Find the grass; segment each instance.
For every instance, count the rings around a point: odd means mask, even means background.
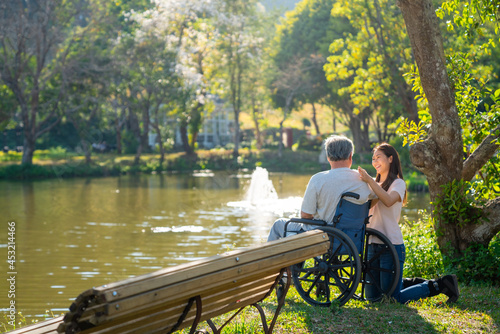
[[[488,286],[482,287],[461,287],[461,296],[457,303],[449,305],[445,303],[447,297],[443,295],[425,299],[405,305],[389,302],[372,304],[364,301],[351,300],[341,308],[329,308],[313,307],[304,302],[292,286],[287,295],[285,304],[279,316],[273,333],[315,333],[319,334],[332,333],[500,333],[500,288]],[[227,334],[262,333],[262,328],[258,312],[252,308],[248,308],[228,325],[223,332]],[[274,293],[262,303],[269,321],[277,305],[276,298]],[[229,316],[225,316],[217,318],[219,324]],[[181,333],[189,333],[187,329]],[[203,323],[199,328],[205,328]]]
[[[342,307],[323,308],[311,306],[304,301],[292,286],[287,294],[284,307],[278,317],[273,333],[280,334],[293,334],[357,333],[426,333],[430,334],[441,333],[500,333],[500,288],[491,286],[461,286],[461,296],[456,304],[445,304],[447,297],[443,295],[425,299],[405,305],[390,302],[372,303],[352,299]],[[262,327],[259,314],[255,308],[248,307],[241,313],[224,329],[223,334],[239,334],[262,333]],[[271,320],[277,305],[276,297],[274,293],[261,303],[269,322]],[[214,319],[215,323],[220,326],[231,314],[227,314]],[[205,329],[211,332],[207,324],[203,321],[197,329]],[[23,321],[19,326],[26,326],[33,321],[23,317]],[[12,329],[1,322],[0,327],[3,331]],[[189,329],[185,329],[179,333],[189,333]],[[49,318],[56,316],[52,314]]]

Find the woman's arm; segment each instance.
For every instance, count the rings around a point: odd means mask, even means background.
[[[377,196],[382,203],[388,207],[392,206],[394,203],[402,201],[398,192],[392,190],[390,194],[382,188],[362,167],[358,167],[358,171],[362,180],[368,184]]]

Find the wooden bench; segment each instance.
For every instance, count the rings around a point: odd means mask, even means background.
[[[51,325],[41,326],[44,322],[11,332],[16,334],[75,333],[90,334],[115,333],[119,334],[172,333],[181,329],[191,327],[190,333],[196,333],[199,322],[206,321],[214,333],[218,333],[240,312],[246,307],[252,305],[259,311],[264,333],[271,333],[283,304],[290,284],[288,280],[273,317],[269,325],[263,310],[258,304],[270,295],[285,272],[290,276],[288,267],[294,264],[327,252],[330,244],[327,234],[318,230],[314,230],[297,235],[251,247],[161,270],[88,290],[79,295],[65,316],[47,321]],[[217,327],[211,319],[231,311],[237,311],[224,323]]]

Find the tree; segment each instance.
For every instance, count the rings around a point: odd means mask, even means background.
[[[276,105],[282,109],[283,116],[280,122],[280,135],[278,155],[280,157],[282,156],[283,146],[283,125],[292,110],[296,104],[296,100],[298,96],[308,94],[312,86],[310,82],[314,79],[309,76],[310,69],[316,67],[318,63],[323,63],[324,60],[320,57],[312,57],[312,59],[304,58],[296,58],[289,62],[289,63],[283,70],[279,71],[274,82],[272,84],[274,91],[274,98]]]
[[[136,151],[135,164],[139,163],[142,153],[149,149],[149,134],[151,129],[155,130],[157,136],[160,141],[160,162],[163,162],[164,151],[162,133],[159,122],[162,118],[159,113],[163,106],[169,104],[173,99],[174,91],[177,86],[177,78],[175,74],[175,59],[176,53],[170,48],[165,40],[147,32],[138,31],[133,35],[122,38],[121,49],[125,55],[122,69],[130,105],[129,112],[132,132],[136,135],[139,144]]]
[[[21,1],[3,1],[1,5],[0,28],[0,79],[10,89],[16,100],[24,133],[24,147],[22,163],[27,164],[32,164],[36,141],[41,135],[51,130],[63,117],[62,106],[67,97],[66,90],[74,78],[74,68],[75,64],[71,62],[71,52],[74,41],[86,33],[85,10],[85,1],[65,1],[62,5],[59,1],[49,0],[19,2]]]
[[[220,51],[218,59],[220,66],[216,76],[222,83],[222,85],[225,89],[223,97],[228,100],[233,110],[234,120],[234,144],[233,157],[236,158],[239,154],[240,128],[239,120],[241,112],[245,109],[245,91],[249,88],[244,86],[246,82],[245,78],[248,74],[251,68],[251,60],[259,54],[261,43],[264,37],[260,34],[264,31],[254,28],[261,25],[259,13],[264,13],[264,7],[254,0],[220,0],[217,4],[217,9],[214,24],[218,31],[219,37],[217,45]]]
[[[398,0],[397,3],[403,15],[418,70],[415,81],[416,86],[420,91],[420,97],[425,100],[430,115],[428,136],[423,140],[416,137],[410,151],[412,163],[425,174],[429,183],[430,195],[435,207],[434,213],[435,223],[440,249],[445,255],[460,256],[469,247],[474,244],[480,244],[487,247],[492,238],[500,231],[500,197],[495,197],[498,193],[498,160],[495,156],[500,146],[498,140],[500,136],[500,91],[491,94],[491,89],[482,88],[481,93],[490,93],[491,103],[487,104],[472,93],[476,91],[467,56],[456,54],[445,55],[438,19],[431,0]],[[491,19],[498,32],[497,8],[492,4],[474,0],[463,12],[459,12],[460,5],[459,1],[450,1],[442,5],[441,12],[449,10],[458,12],[455,19],[469,36],[477,29],[484,29]],[[471,194],[488,199],[481,207],[469,199]],[[489,183],[490,187],[482,188],[478,186]],[[468,193],[471,187],[477,191]],[[490,45],[490,41],[481,47]]]
[[[202,1],[190,0],[186,1],[162,0],[156,2],[154,8],[132,16],[139,25],[139,35],[143,38],[162,40],[166,49],[176,55],[170,67],[175,72],[177,85],[175,95],[171,97],[170,102],[175,101],[175,105],[169,102],[170,110],[170,116],[178,118],[178,125],[184,150],[189,154],[194,154],[197,135],[201,127],[203,111],[206,110],[207,96],[207,84],[206,73],[207,61],[213,48],[217,32],[210,21],[215,11],[213,1]]]
[[[122,154],[122,133],[128,119],[127,116],[132,113],[133,102],[128,87],[129,72],[122,66],[127,62],[123,59],[126,55],[121,48],[121,44],[116,42],[123,36],[126,39],[128,35],[133,33],[138,28],[136,24],[131,24],[130,19],[130,12],[143,12],[153,6],[149,0],[139,0],[110,2],[105,0],[98,0],[93,3],[96,11],[100,15],[93,20],[96,21],[96,29],[99,38],[94,44],[99,47],[102,53],[111,60],[107,66],[107,77],[100,79],[106,81],[105,85],[99,91],[99,95],[105,99],[101,106],[102,109],[103,121],[113,128],[116,138],[116,150],[118,154]]]
[[[279,74],[283,73],[288,64],[298,58],[324,60],[320,62],[315,60],[315,66],[309,67],[307,76],[312,79],[307,82],[310,86],[304,93],[296,97],[298,103],[310,103],[312,107],[312,119],[317,135],[320,131],[317,121],[316,104],[330,104],[337,100],[335,84],[326,80],[324,66],[329,55],[329,46],[332,40],[340,38],[352,28],[346,19],[334,17],[330,14],[336,0],[303,0],[291,11],[286,13],[278,25],[273,48],[271,48],[270,53]]]
[[[272,109],[270,93],[268,84],[273,73],[273,63],[270,54],[273,48],[271,45],[275,23],[278,15],[274,12],[268,12],[259,10],[255,12],[256,19],[251,26],[248,27],[249,35],[255,36],[250,49],[251,52],[247,58],[247,69],[242,79],[242,87],[244,87],[242,94],[242,111],[248,113],[253,121],[256,144],[257,149],[261,149],[263,145],[263,139],[261,127],[265,121],[265,113]]]
[[[338,95],[350,97],[354,110],[345,110],[354,139],[361,136],[360,140],[367,140],[367,130],[364,126],[373,125],[376,129],[379,141],[388,141],[394,133],[389,130],[389,126],[404,114],[414,121],[418,121],[417,105],[414,98],[415,94],[403,76],[412,61],[409,42],[403,28],[403,24],[397,8],[392,2],[385,0],[366,1],[362,0],[349,1],[343,0],[335,2],[332,12],[333,17],[347,18],[356,31],[345,34],[344,38],[335,40],[331,45],[330,49],[332,53],[325,68],[328,80],[342,80],[345,84],[338,91]],[[369,143],[361,142],[361,149],[369,151]]]

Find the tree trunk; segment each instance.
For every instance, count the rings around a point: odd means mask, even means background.
[[[33,157],[35,149],[35,143],[36,139],[26,134],[27,131],[25,129],[25,137],[23,143],[23,147],[22,164],[27,164],[31,165],[33,162]]]
[[[285,120],[285,118],[283,118],[283,120],[278,124],[280,124],[279,131],[279,138],[278,153],[278,157],[282,158],[284,146],[283,141],[283,124]]]
[[[368,126],[362,126],[363,122],[357,117],[353,115],[349,115],[349,128],[352,133],[353,141],[356,151],[357,152],[362,153],[370,152],[370,147],[368,130]]]
[[[190,145],[193,152],[194,152],[196,148],[197,138],[201,126],[203,122],[202,115],[203,108],[204,106],[202,103],[198,102],[191,110],[190,114],[191,114],[190,120],[191,138]]]
[[[336,117],[334,112],[333,111],[332,109],[332,119],[333,127],[333,131],[334,133],[338,132],[336,130]]]
[[[122,145],[121,140],[122,142],[121,126],[118,124],[120,123],[118,119],[116,122],[117,123],[115,128],[116,134],[117,152],[118,156],[122,154]]]
[[[142,153],[143,145],[139,143],[138,148],[137,146],[136,154],[134,158],[134,165],[136,165],[136,166],[140,164],[140,160]]]
[[[163,169],[163,165],[165,153],[164,150],[163,139],[159,130],[159,125],[157,131],[159,149],[160,153],[159,167],[159,171]]]
[[[443,192],[441,186],[455,180],[461,179],[464,164],[463,151],[463,142],[460,121],[455,102],[454,95],[448,78],[441,36],[437,19],[431,0],[399,0],[398,4],[403,15],[419,72],[422,86],[427,98],[432,119],[432,125],[426,140],[411,147],[410,156],[413,164],[426,175],[432,202]],[[487,245],[492,238],[500,231],[500,206],[498,198],[489,202],[485,207],[483,213],[489,215],[489,221],[481,224],[459,225],[458,222],[437,223],[435,227],[438,237],[438,243],[442,252],[451,255],[448,245],[452,245],[457,251],[464,251],[472,242],[476,242]]]
[[[116,105],[116,100],[113,101],[114,108],[115,124],[116,140],[117,154],[121,155],[122,153],[122,142],[121,144],[122,139],[122,135],[121,131],[122,129],[123,123],[120,119],[120,116],[117,110],[118,110],[117,106]],[[126,113],[125,112],[125,108],[122,108],[122,114]]]
[[[239,116],[239,110],[235,110],[234,112],[235,124],[234,144],[233,157],[236,159],[239,155],[239,147],[240,135]]]
[[[317,121],[317,114],[315,106],[315,102],[311,103],[312,107],[312,119],[315,129],[317,135],[319,135],[321,134]]]
[[[150,117],[149,113],[150,105],[148,102],[144,108],[143,107],[142,118],[142,130],[140,126],[139,127],[139,143],[134,161],[134,164],[138,165],[140,161],[140,158],[142,154],[142,152],[145,152],[148,146],[148,136],[150,124]]]
[[[184,151],[187,155],[192,155],[194,152],[189,144],[188,131],[187,126],[187,122],[185,121],[181,121],[180,128],[180,132],[182,144]]]
[[[252,113],[252,119],[254,124],[255,130],[256,146],[259,151],[262,147],[262,137],[259,124],[259,109],[258,109],[254,94],[251,95]]]
[[[83,152],[84,150],[85,162],[86,164],[90,164],[92,163],[91,154],[92,150],[92,146],[87,140],[83,139],[80,140],[80,141],[82,148]]]

